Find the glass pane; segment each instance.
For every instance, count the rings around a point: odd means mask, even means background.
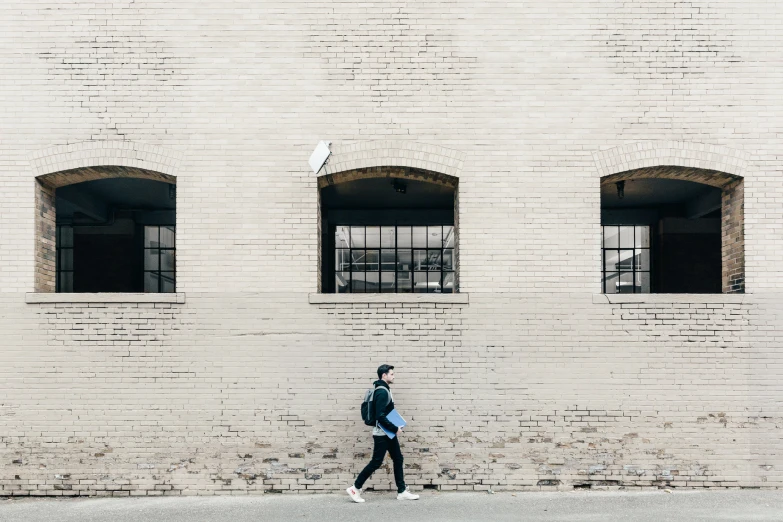
[[[355,272],[360,272],[365,270],[365,252],[362,250],[351,250],[352,270]]]
[[[631,272],[627,272],[625,273],[621,273],[619,283],[618,289],[618,293],[634,293],[634,274]]]
[[[455,248],[455,232],[453,226],[444,226],[443,229],[444,239],[443,243],[445,248]]]
[[[603,226],[604,232],[604,248],[619,248],[619,227],[613,226]]]
[[[635,257],[636,270],[650,271],[650,250],[646,249],[641,250],[636,250],[636,259]]]
[[[397,293],[410,293],[412,290],[412,285],[411,272],[397,272]]]
[[[453,293],[455,284],[455,276],[453,272],[447,272],[443,274],[443,282],[441,287],[443,293]]]
[[[441,270],[441,258],[442,250],[428,250],[428,266],[429,270]]]
[[[66,270],[68,271],[73,270],[73,249],[64,249],[60,251],[60,259],[59,270]]]
[[[381,240],[380,227],[366,227],[365,231],[366,235],[366,248],[380,248],[381,244],[380,245]]]
[[[73,247],[73,228],[69,226],[60,227],[60,241],[59,246],[64,248],[68,248]]]
[[[443,255],[442,262],[444,271],[450,271],[454,269],[453,256],[453,249],[447,249],[443,251]]]
[[[414,275],[414,293],[425,293],[428,291],[427,282],[427,272],[416,272],[412,275]]]
[[[634,252],[633,250],[620,250],[620,259],[618,264],[618,268],[622,271],[626,270],[630,271],[633,270]]]
[[[635,248],[650,248],[650,226],[636,226],[635,229]]]
[[[175,236],[174,227],[166,226],[160,228],[160,242],[162,248],[175,248]]]
[[[161,291],[163,293],[171,293],[175,292],[175,280],[174,273],[170,272],[163,272],[161,275],[162,280],[161,281],[161,286],[162,284]]]
[[[347,293],[349,289],[350,276],[349,272],[337,272],[335,275],[335,289],[336,293]]]
[[[159,270],[159,249],[145,249],[144,254],[144,270]]]
[[[636,275],[636,284],[637,288],[636,291],[642,293],[651,293],[650,284],[650,272],[637,272]]]
[[[378,271],[379,269],[380,254],[379,250],[366,250],[366,271]]]
[[[604,250],[604,264],[606,272],[619,270],[619,251],[615,250]]]
[[[414,248],[427,248],[427,227],[412,227],[412,244]]]
[[[634,244],[634,227],[630,226],[620,226],[620,248],[633,248]]]
[[[411,248],[411,227],[407,226],[401,226],[397,228],[397,248]]]
[[[353,272],[351,280],[351,291],[355,293],[363,293],[365,290],[365,272]]]
[[[381,248],[395,248],[395,227],[381,227]]]
[[[381,292],[395,292],[395,272],[381,272]]]
[[[175,271],[175,250],[161,250],[161,271]]]
[[[396,257],[394,249],[385,249],[381,251],[381,270],[388,271],[394,271],[396,263]]]
[[[413,250],[414,262],[414,270],[419,271],[423,270],[427,270],[427,250]]]
[[[377,272],[366,272],[366,286],[365,291],[369,293],[376,293],[380,291],[380,284],[379,282],[380,278],[380,274]]]
[[[350,227],[344,226],[338,226],[335,230],[335,244],[336,248],[348,248],[350,245],[349,239],[350,237]]]
[[[411,270],[411,260],[412,252],[409,250],[397,250],[397,271],[407,271]]]
[[[615,272],[613,273],[607,273],[604,279],[604,293],[611,294],[618,293],[619,273]]]
[[[58,276],[59,292],[65,293],[69,293],[73,292],[73,272],[61,272]]]
[[[429,226],[428,229],[428,242],[427,246],[430,248],[442,248],[443,243],[442,226]]]
[[[155,226],[145,226],[145,248],[157,248],[159,245],[159,227]]]
[[[365,244],[365,232],[364,227],[350,227],[350,236],[351,246],[354,248],[364,248]]]
[[[438,272],[433,272],[429,273],[428,278],[428,288],[429,292],[441,293],[442,274],[439,270]]]
[[[335,271],[348,271],[350,268],[350,250],[346,249],[336,249],[335,264]]]
[[[144,292],[158,293],[158,272],[144,272]]]

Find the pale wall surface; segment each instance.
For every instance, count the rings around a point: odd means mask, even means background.
[[[444,489],[571,488],[574,484],[779,487],[783,485],[782,384],[783,254],[783,105],[781,101],[783,5],[759,1],[633,2],[617,1],[443,2],[71,1],[4,0],[0,5],[0,373],[0,494],[201,494],[344,489],[369,458],[370,436],[357,417],[358,401],[380,362],[397,365],[396,401],[411,424],[403,443],[410,485],[436,484]],[[441,165],[459,177],[460,283],[469,303],[309,303],[317,284],[317,188],[306,159],[320,138],[333,141],[334,164],[370,166],[382,156]],[[152,167],[177,177],[178,286],[185,303],[25,303],[34,283],[34,177],[58,170],[98,164]],[[695,167],[720,165],[745,177],[746,295],[681,298],[661,295],[638,303],[611,303],[600,295],[600,176],[641,159]],[[388,488],[393,480],[381,469],[367,486]]]

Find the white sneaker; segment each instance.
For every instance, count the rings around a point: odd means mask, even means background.
[[[398,493],[397,498],[397,500],[417,500],[419,499],[419,495],[411,493],[407,487],[402,493]]]
[[[352,500],[357,503],[364,503],[365,499],[361,498],[360,494],[361,492],[362,491],[354,487],[356,486],[352,486],[346,489],[346,491]]]

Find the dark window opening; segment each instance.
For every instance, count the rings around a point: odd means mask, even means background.
[[[320,216],[321,242],[321,290],[326,293],[451,293],[457,292],[457,230],[455,222],[456,179],[453,185],[390,176],[360,179],[324,186],[320,189],[321,212]]]
[[[175,246],[175,186],[164,182],[131,178],[113,178],[69,185],[56,189],[56,291],[61,292],[108,292],[159,293],[176,291]]]
[[[696,182],[667,179],[646,178],[601,184],[602,256],[602,292],[607,293],[722,293],[721,215],[721,189]]]

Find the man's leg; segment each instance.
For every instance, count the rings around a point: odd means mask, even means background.
[[[387,436],[373,436],[374,443],[374,447],[371,461],[367,465],[361,472],[354,483],[355,488],[360,489],[373,473],[375,471],[381,466],[388,448],[388,442],[389,440]]]
[[[402,493],[407,488],[404,481],[403,462],[404,461],[399,442],[399,436],[392,439],[389,439],[388,450],[393,461],[393,465],[395,481],[398,493]]]

